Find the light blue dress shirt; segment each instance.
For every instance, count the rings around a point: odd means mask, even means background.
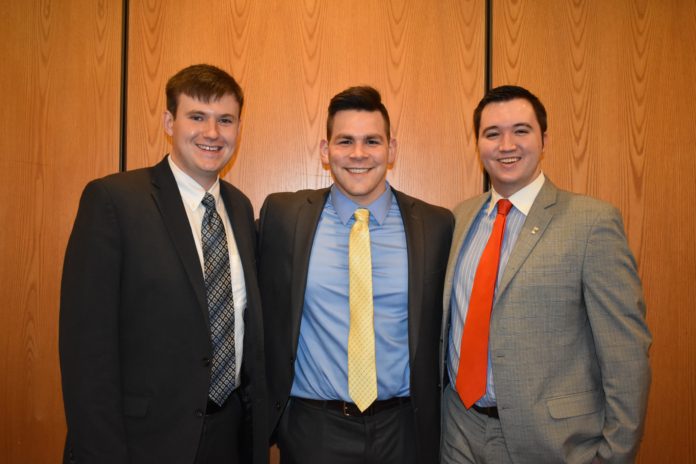
[[[353,213],[359,206],[333,186],[321,214],[310,257],[295,367],[295,374],[291,395],[311,399],[352,401],[348,393],[347,362],[347,349],[349,329],[349,286],[348,253],[350,230],[355,221]],[[408,262],[405,231],[396,199],[388,183],[386,191],[367,208],[370,212],[369,226],[371,243],[378,400],[410,395],[410,378],[408,340]]]

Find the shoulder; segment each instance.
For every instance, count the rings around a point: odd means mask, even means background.
[[[90,183],[102,184],[108,186],[112,186],[116,188],[141,183],[150,183],[152,179],[151,173],[153,168],[149,167],[147,168],[141,168],[129,171],[114,173],[94,180]]]
[[[247,209],[252,209],[251,203],[248,197],[240,190],[232,184],[224,180],[220,179],[220,188],[223,196],[225,196],[234,202],[244,205]]]
[[[441,206],[431,204],[420,199],[416,198],[395,190],[393,191],[399,205],[402,209],[405,207],[409,207],[416,213],[429,221],[438,221],[447,224],[453,224],[453,216],[450,210]]]
[[[490,193],[484,193],[479,195],[472,197],[463,201],[456,206],[453,211],[456,218],[458,218],[472,214],[478,211],[490,196]]]
[[[329,189],[318,189],[316,190],[308,189],[292,192],[278,192],[268,195],[264,202],[262,209],[279,207],[286,208],[294,208],[309,203],[319,203],[323,204],[328,194]]]
[[[593,197],[564,190],[558,189],[557,194],[557,207],[566,217],[581,220],[593,222],[603,219],[621,219],[620,211],[613,205],[605,201]]]
[[[152,184],[151,168],[141,168],[136,170],[111,174],[104,177],[92,180],[86,186],[83,193],[83,198],[100,197],[104,197],[109,198],[115,201],[121,198],[135,196],[139,194],[150,193]]]

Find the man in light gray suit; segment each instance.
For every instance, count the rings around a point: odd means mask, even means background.
[[[473,114],[480,159],[492,182],[491,191],[461,203],[455,210],[456,224],[445,282],[441,370],[450,379],[443,395],[442,463],[623,463],[635,460],[643,428],[650,378],[648,351],[651,339],[645,320],[645,309],[637,267],[626,240],[619,211],[607,203],[556,188],[542,173],[540,165],[547,137],[546,111],[538,98],[522,87],[504,86],[488,91]],[[478,313],[469,302],[478,300],[478,265],[497,222],[502,221],[504,231],[490,281],[492,304],[486,312],[490,322],[473,329]],[[470,364],[472,337],[485,336],[478,377]],[[479,387],[469,390],[468,384],[480,377]]]

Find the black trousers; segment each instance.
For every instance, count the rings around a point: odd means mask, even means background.
[[[417,464],[416,452],[417,440],[413,408],[410,402],[379,412],[371,416],[345,416],[341,411],[306,403],[301,400],[291,398],[279,422],[277,433],[281,464]]]
[[[230,396],[220,410],[212,414],[206,414],[196,457],[195,464],[241,463],[243,455],[248,454],[242,450],[243,446],[251,446],[250,442],[245,444],[242,439],[242,428],[244,421],[244,410],[238,388]]]

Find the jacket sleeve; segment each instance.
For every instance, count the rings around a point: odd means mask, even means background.
[[[602,433],[604,440],[597,453],[604,463],[629,463],[634,461],[642,433],[651,376],[648,355],[651,338],[645,319],[645,306],[635,261],[626,241],[621,217],[615,208],[607,206],[598,216],[591,230],[586,250],[583,269],[583,293],[595,343],[596,353],[602,376],[602,383],[605,399],[605,420]]]
[[[85,188],[67,248],[64,264],[61,289],[59,328],[59,348],[64,402],[68,431],[66,446],[66,461],[82,463],[126,463],[128,459],[122,409],[122,398],[119,362],[119,317],[120,279],[123,253],[121,243],[117,209],[102,181],[93,181]]]

